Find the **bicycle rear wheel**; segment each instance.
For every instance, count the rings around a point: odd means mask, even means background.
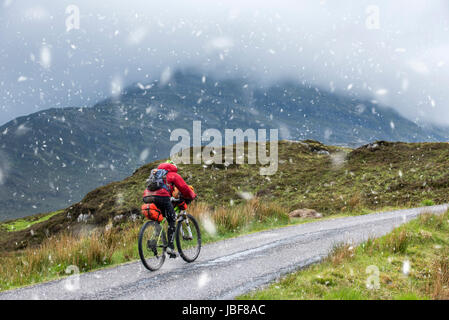
[[[151,271],[155,271],[159,269],[163,264],[167,255],[165,253],[167,245],[167,242],[164,230],[160,224],[154,221],[147,221],[142,227],[139,233],[138,246],[139,255],[143,264],[147,269]]]
[[[179,221],[176,227],[176,242],[180,255],[185,261],[190,263],[196,260],[199,255],[201,248],[201,235],[199,225],[195,218],[191,214],[186,214],[186,216],[183,220]]]

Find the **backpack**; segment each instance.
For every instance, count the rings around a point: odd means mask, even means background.
[[[172,192],[166,182],[166,176],[168,172],[167,170],[161,169],[153,169],[149,177],[146,182],[147,184],[147,189],[151,191],[155,191],[160,189],[162,188],[166,189],[170,194]]]

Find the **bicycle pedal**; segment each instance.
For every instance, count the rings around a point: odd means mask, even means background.
[[[177,257],[177,254],[175,253],[173,254],[168,254],[169,256],[169,258],[174,259],[178,258]]]

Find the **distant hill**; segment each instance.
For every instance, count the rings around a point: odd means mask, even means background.
[[[280,139],[298,140],[315,139],[327,144],[357,146],[376,140],[415,142],[420,141],[447,141],[448,131],[438,128],[423,128],[404,118],[393,110],[370,102],[342,96],[315,88],[287,82],[266,88],[256,87],[242,79],[219,81],[194,72],[178,72],[164,85],[157,82],[146,84],[136,84],[126,89],[122,95],[101,102],[90,108],[53,108],[16,119],[0,127],[0,221],[63,208],[78,201],[89,191],[112,181],[123,179],[143,164],[156,159],[167,157],[174,142],[169,142],[170,132],[178,127],[192,130],[192,120],[202,120],[203,129],[214,128],[221,130],[225,128],[280,128]]]

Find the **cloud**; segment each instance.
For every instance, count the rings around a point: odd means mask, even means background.
[[[80,29],[66,30],[66,8],[73,2],[46,0],[7,1],[0,12],[2,46],[0,56],[0,123],[21,115],[49,107],[88,106],[117,92],[116,80],[120,79],[120,89],[132,83],[140,82],[144,86],[153,80],[166,81],[177,68],[196,67],[206,76],[225,77],[244,76],[262,84],[269,84],[286,78],[311,83],[324,89],[354,96],[371,98],[394,107],[409,119],[449,124],[449,93],[446,89],[449,84],[449,5],[443,0],[437,0],[429,3],[418,0],[378,1],[294,1],[290,0],[270,1],[244,1],[230,0],[220,3],[204,0],[154,1],[136,0],[129,2],[113,0],[100,4],[85,0],[76,1],[80,14]],[[25,76],[28,81],[16,81]]]

